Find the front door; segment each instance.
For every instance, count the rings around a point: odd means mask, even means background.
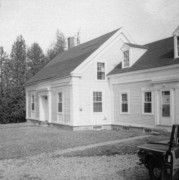
[[[171,126],[172,125],[171,116],[171,94],[170,90],[165,90],[167,91],[161,91],[160,100],[161,104],[160,102],[160,113],[161,125],[167,126]]]
[[[48,96],[47,95],[43,95],[42,97],[41,95],[40,102],[40,120],[44,121],[48,121]]]

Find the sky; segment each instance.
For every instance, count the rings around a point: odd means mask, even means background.
[[[171,36],[176,27],[179,25],[179,0],[0,0],[0,46],[3,46],[6,52],[10,53],[12,46],[18,35],[22,35],[24,38],[28,47],[35,42],[39,43],[45,53],[55,39],[55,34],[58,29],[65,34],[66,37],[73,36],[80,30],[81,43],[85,42],[121,27],[124,27],[137,44],[143,44],[147,43]]]

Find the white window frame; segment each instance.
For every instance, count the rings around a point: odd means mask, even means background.
[[[104,111],[104,95],[103,91],[99,90],[93,90],[92,93],[92,112],[95,114],[103,113]],[[94,110],[94,103],[95,103],[99,102],[97,103],[101,102],[102,107],[102,111],[96,112]],[[94,101],[94,93],[96,92],[100,92],[102,96],[101,97],[101,101]]]
[[[101,62],[98,61],[96,65],[96,72],[97,70],[96,79],[99,81],[105,81],[106,79],[106,63],[101,61]],[[98,64],[100,63],[104,64],[104,75],[104,79],[98,79],[98,72],[103,72],[103,71],[99,71],[98,68]]]
[[[154,103],[154,95],[153,91],[149,90],[146,90],[142,91],[142,114],[145,115],[153,115],[153,113],[154,107],[153,109]],[[151,102],[147,102],[150,103],[151,103],[151,112],[145,112],[145,103],[148,103],[146,102],[145,101],[145,93],[146,93],[149,92],[151,93]]]
[[[31,96],[31,111],[34,112],[35,112],[35,93],[32,93]]]
[[[57,113],[59,114],[63,114],[64,108],[64,99],[63,92],[58,92],[57,95]],[[62,111],[59,112],[59,103],[61,103]],[[59,101],[59,94],[61,94],[61,101]]]
[[[130,114],[130,95],[129,90],[124,90],[126,91],[120,91],[120,114]],[[127,102],[128,108],[128,112],[122,112],[122,94],[127,94]]]
[[[124,64],[123,67],[125,68],[130,67],[130,54],[129,50],[125,50],[124,52],[123,50],[123,54],[124,58],[123,56],[124,60],[123,59]],[[125,65],[125,61],[128,60],[128,65]],[[128,56],[127,57],[127,55],[128,55]]]

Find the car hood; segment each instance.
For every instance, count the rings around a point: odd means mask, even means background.
[[[159,153],[164,153],[168,150],[169,146],[169,141],[159,141],[157,142],[150,142],[146,144],[139,146],[137,147],[140,149],[152,151],[161,152]]]

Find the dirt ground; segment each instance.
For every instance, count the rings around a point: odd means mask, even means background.
[[[148,171],[142,166],[135,165],[138,160],[136,153],[138,145],[143,144],[149,141],[166,139],[169,135],[166,133],[155,136],[151,136],[130,142],[125,142],[112,145],[107,145],[66,154],[60,155],[56,152],[65,149],[97,143],[115,140],[144,135],[141,131],[131,130],[123,131],[88,131],[74,132],[56,129],[41,127],[20,127],[12,126],[14,127],[1,128],[0,135],[0,179],[7,180],[149,180]]]
[[[0,161],[0,179],[9,180],[69,180],[86,180],[84,179],[91,180],[135,180],[149,180],[148,173],[145,168],[140,166],[136,165],[136,161],[137,159],[136,155],[132,155],[128,154],[128,155],[103,156],[91,157],[57,157],[59,158],[45,156],[47,155],[36,157],[29,157],[25,159],[11,160],[6,160]]]

